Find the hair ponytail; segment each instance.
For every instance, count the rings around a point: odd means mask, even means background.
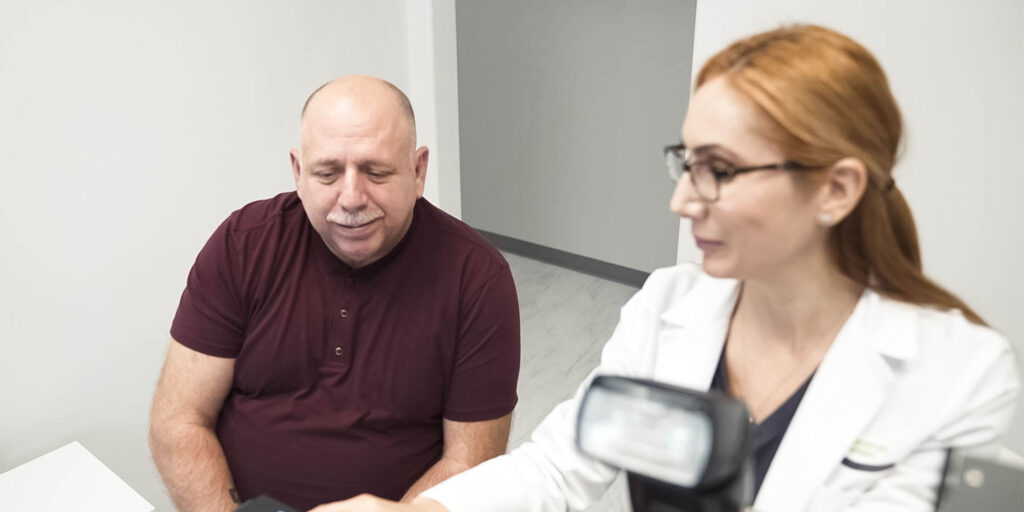
[[[961,311],[967,319],[976,324],[986,325],[983,319],[960,299],[931,280],[924,274],[916,229],[909,206],[900,191],[894,187],[887,190],[872,186],[868,188],[856,209],[833,230],[832,238],[840,270],[849,277],[868,286],[882,294],[902,301]]]
[[[890,174],[895,165],[902,132],[902,119],[882,68],[866,49],[842,34],[819,26],[799,25],[758,34],[736,42],[709,59],[697,76],[696,87],[720,76],[761,110],[770,126],[766,134],[790,159],[807,165],[827,167],[845,157],[856,157],[866,164],[870,182],[856,208],[831,231],[831,244],[840,272],[882,294],[905,302],[961,311],[972,323],[986,324],[966,303],[924,276],[916,228],[909,206],[901,192],[894,185]]]

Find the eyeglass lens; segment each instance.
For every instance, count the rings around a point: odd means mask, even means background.
[[[679,151],[671,150],[665,152],[667,169],[669,177],[673,182],[678,182],[688,171],[690,181],[696,192],[703,199],[709,201],[716,201],[718,194],[718,182],[710,166],[701,162],[688,162],[683,158],[689,158],[689,154],[680,155]]]

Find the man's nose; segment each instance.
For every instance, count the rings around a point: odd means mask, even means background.
[[[339,180],[338,204],[345,210],[358,210],[363,208],[367,205],[368,199],[365,180],[364,176],[358,170],[347,170]]]
[[[682,217],[692,219],[700,219],[707,215],[707,202],[698,195],[692,183],[690,173],[686,172],[681,177],[677,183],[670,201],[670,210]]]

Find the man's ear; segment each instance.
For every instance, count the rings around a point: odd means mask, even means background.
[[[865,164],[859,158],[847,157],[838,161],[827,170],[827,176],[820,190],[820,199],[818,211],[818,223],[826,227],[830,227],[839,223],[853,211],[863,196],[868,182],[868,171]]]
[[[301,155],[299,150],[295,148],[292,148],[289,153],[290,161],[293,174],[293,177],[296,187],[297,192],[299,189],[298,185],[301,172]]]
[[[422,197],[424,192],[425,177],[426,177],[429,158],[429,149],[425,146],[420,146],[415,153],[415,166],[417,194],[417,198]]]

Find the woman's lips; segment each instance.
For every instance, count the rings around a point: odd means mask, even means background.
[[[703,251],[708,251],[716,249],[723,246],[723,242],[719,241],[713,240],[697,237],[695,237],[695,241],[698,248]]]

